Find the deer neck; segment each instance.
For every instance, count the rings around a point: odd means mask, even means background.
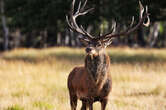
[[[101,79],[103,79],[106,75],[109,69],[110,63],[108,55],[107,55],[104,53],[100,53],[99,55],[95,56],[91,57],[93,56],[88,55],[86,56],[85,63],[85,67],[88,73],[91,75],[95,82],[97,82]]]

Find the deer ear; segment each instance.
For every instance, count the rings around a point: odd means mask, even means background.
[[[103,46],[105,48],[107,48],[108,44],[106,43],[104,43]]]
[[[110,38],[112,39],[109,39],[105,42],[103,43],[105,48],[110,45],[111,45],[113,40],[114,40],[114,38]]]
[[[82,44],[82,45],[87,46],[88,45],[90,41],[87,39],[79,38],[79,39]]]

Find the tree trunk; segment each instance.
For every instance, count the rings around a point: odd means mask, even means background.
[[[145,41],[143,37],[144,37],[143,32],[143,28],[141,26],[137,31],[137,41],[138,45],[144,47],[146,45]]]
[[[14,48],[16,48],[20,46],[21,34],[20,29],[16,29],[14,37]]]
[[[3,32],[4,38],[4,50],[8,50],[9,39],[8,35],[9,37],[9,30],[6,24],[6,20],[4,8],[4,0],[0,0],[0,6],[1,14],[2,26],[3,30],[4,34]]]
[[[155,47],[154,46],[156,43],[158,37],[159,31],[159,23],[158,22],[154,23],[154,24],[150,29],[149,43],[150,48],[151,47]]]
[[[74,36],[74,32],[70,30],[69,31],[70,35],[69,33],[69,46],[72,47],[72,40]]]
[[[40,36],[42,37],[40,43],[40,48],[46,48],[47,46],[47,40],[48,34],[47,29],[44,29],[44,30],[40,32]]]

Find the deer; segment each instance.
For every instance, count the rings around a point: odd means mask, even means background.
[[[89,110],[93,110],[93,103],[97,101],[101,102],[101,110],[105,110],[109,99],[109,95],[112,89],[112,79],[110,73],[110,59],[107,53],[106,52],[106,47],[110,45],[112,41],[112,38],[127,35],[137,30],[141,25],[149,26],[150,22],[150,20],[147,5],[145,10],[144,8],[140,1],[139,2],[140,11],[139,12],[140,15],[138,23],[134,26],[133,27],[134,22],[134,18],[133,18],[129,27],[125,30],[119,33],[115,33],[116,25],[112,26],[112,28],[110,32],[103,35],[94,36],[87,32],[83,27],[84,26],[78,26],[76,19],[77,18],[86,14],[92,10],[94,8],[92,8],[85,10],[85,7],[87,3],[87,0],[82,4],[80,0],[78,7],[78,8],[75,13],[75,0],[73,0],[71,6],[71,11],[69,16],[66,16],[66,20],[70,29],[71,30],[82,35],[82,37],[79,37],[80,42],[84,44],[86,46],[85,50],[86,54],[84,63],[86,63],[82,66],[78,66],[73,69],[69,74],[67,83],[69,92],[70,100],[71,110],[76,110],[78,98],[82,103],[81,110],[85,110],[89,107]]]

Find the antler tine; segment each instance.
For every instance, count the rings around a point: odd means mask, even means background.
[[[103,36],[106,36],[110,35],[116,31],[116,21],[113,26],[112,24],[112,26],[111,31],[108,33],[104,35]],[[102,36],[98,36],[100,37],[98,38],[102,37]],[[103,40],[105,40],[104,38]],[[107,39],[106,38],[106,40],[107,40]]]
[[[139,5],[140,9],[139,9],[140,11],[139,15],[140,13],[140,18],[138,19],[141,19],[143,15],[144,11],[144,8],[141,2],[139,0]]]
[[[129,27],[132,28],[132,27],[134,23],[134,17],[133,15],[132,20]]]
[[[88,38],[88,39],[92,40],[93,38],[93,36],[91,35],[86,31],[85,30],[81,24],[81,28],[84,33],[85,33]]]
[[[127,30],[117,34],[114,34],[110,33],[109,35],[109,33],[99,37],[97,40],[102,40],[114,37],[118,37],[123,35],[127,35],[133,32],[138,29],[141,25],[149,26],[150,22],[149,13],[148,14],[148,9],[146,6],[146,12],[144,9],[144,8],[140,1],[139,0],[140,12],[140,18],[138,24],[133,27],[132,27],[134,22],[134,18],[133,17],[130,25],[128,29]],[[147,23],[144,23],[144,22],[146,18],[148,19]],[[144,10],[145,12],[144,14]]]
[[[147,20],[148,20],[147,23],[143,23],[144,25],[144,26],[148,27],[150,24],[150,20],[149,16],[150,14],[148,12],[148,6],[146,6],[146,13],[148,13]]]
[[[85,1],[81,9],[81,11],[83,11],[87,3],[87,0],[85,0]]]
[[[76,14],[79,14],[80,12],[81,4],[82,4],[80,0],[79,4]]]
[[[92,8],[88,9],[80,14],[84,15],[93,10],[95,8]]]
[[[106,41],[104,41],[106,47],[109,46],[112,42],[114,38],[111,38]]]
[[[84,11],[85,6],[87,2],[87,0],[85,2],[81,8],[81,4],[82,4],[80,0],[77,11],[74,13],[74,10],[75,0],[73,0],[71,8],[70,19],[70,21],[68,16],[66,16],[66,20],[68,24],[68,25],[72,31],[74,31],[81,34],[85,37],[86,37],[90,40],[92,40],[94,37],[87,32],[85,30],[81,25],[81,29],[76,22],[76,18],[79,16],[81,16],[87,14],[90,10],[91,12],[92,8]]]
[[[75,0],[73,0],[72,3],[71,10],[71,14],[75,15],[74,14],[74,10]]]

